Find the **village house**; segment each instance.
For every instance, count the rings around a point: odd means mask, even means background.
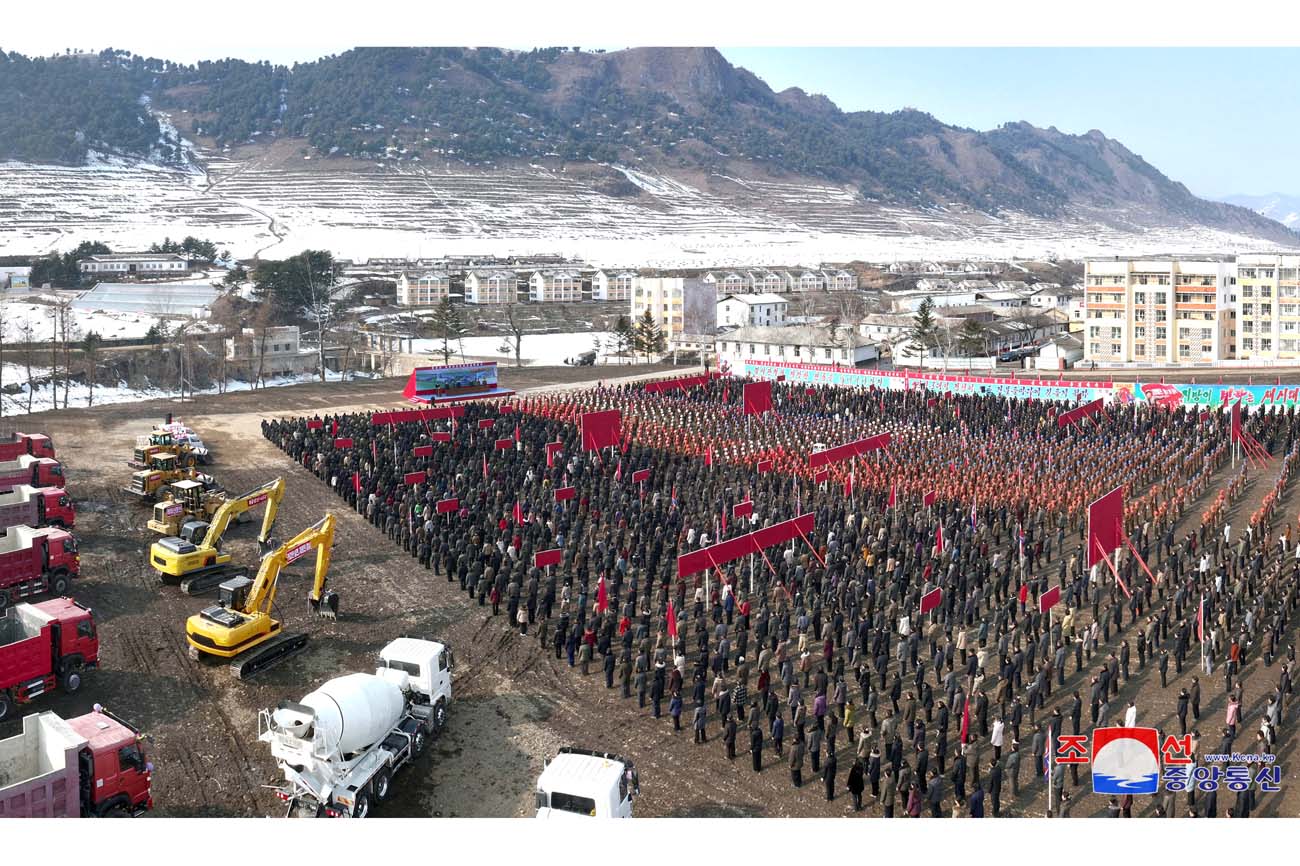
[[[715,347],[719,364],[725,364],[735,371],[743,371],[745,361],[761,360],[794,363],[810,363],[852,367],[867,363],[879,357],[878,347],[850,326],[841,326],[833,331],[829,326],[810,325],[790,327],[744,327],[717,337]]]
[[[742,327],[751,325],[764,326],[782,326],[786,324],[788,302],[780,295],[772,293],[727,295],[717,303],[717,327]]]
[[[79,271],[83,274],[108,277],[137,276],[155,277],[185,275],[189,270],[189,262],[186,257],[173,253],[159,253],[141,252],[94,255],[78,260]]]

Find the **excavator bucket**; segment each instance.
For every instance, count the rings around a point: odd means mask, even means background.
[[[332,590],[325,590],[320,599],[309,598],[309,603],[314,615],[327,619],[336,620],[338,615],[339,601],[338,595]]]

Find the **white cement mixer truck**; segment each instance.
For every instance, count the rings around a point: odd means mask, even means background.
[[[275,710],[265,709],[259,713],[259,740],[268,743],[286,783],[275,787],[277,797],[288,805],[288,815],[327,817],[365,817],[391,794],[394,773],[417,758],[445,725],[451,696],[451,672],[455,662],[448,647],[437,642],[404,637],[392,641],[380,652],[380,665],[374,674],[354,673],[332,679],[297,702],[283,701]]]

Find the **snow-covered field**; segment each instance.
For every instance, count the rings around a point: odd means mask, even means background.
[[[239,256],[283,256],[314,246],[347,258],[559,253],[606,266],[737,266],[779,263],[814,265],[823,261],[924,259],[1081,257],[1085,255],[1258,249],[1260,240],[1197,227],[1119,231],[1085,216],[1062,223],[1012,215],[1002,218],[943,212],[922,212],[872,205],[851,188],[825,184],[743,180],[715,174],[704,188],[626,168],[618,169],[644,192],[634,199],[603,195],[580,177],[537,166],[480,170],[448,164],[417,166],[376,165],[368,170],[322,167],[289,170],[207,156],[207,172],[104,157],[85,167],[55,167],[0,161],[0,254],[66,250],[82,240],[98,239],[120,249],[146,247],[162,234],[204,236]]]
[[[136,402],[177,396],[178,391],[155,388],[129,388],[123,382],[110,385],[98,384],[93,390],[94,405]],[[17,382],[23,383],[20,392],[15,394],[0,392],[1,417],[9,417],[27,414],[29,383],[24,365],[5,362],[1,384],[7,387]],[[62,384],[58,388],[58,407],[54,406],[53,386],[47,381],[41,382],[50,376],[50,368],[32,368],[32,378],[40,382],[32,395],[32,412],[38,412],[63,407],[64,399]],[[69,391],[68,408],[83,408],[89,405],[91,390],[88,385],[72,382]],[[318,381],[316,374],[301,374],[293,376],[267,377],[267,387],[274,387]],[[249,382],[231,381],[226,386],[226,392],[246,391],[250,389]],[[216,386],[192,392],[198,394],[218,394]],[[340,374],[327,371],[327,381],[340,381]],[[365,378],[367,374],[357,372],[351,378]]]
[[[608,332],[581,332],[577,333],[525,334],[520,345],[522,362],[536,366],[559,366],[566,360],[596,349],[596,340],[600,339],[602,356],[613,352],[612,334]],[[475,336],[450,343],[454,353],[453,364],[462,359],[513,359],[513,338],[501,336]],[[442,340],[425,339],[412,341],[413,353],[434,356],[441,360]],[[507,351],[501,351],[504,342],[509,344]]]
[[[85,310],[73,307],[70,311],[73,323],[72,336],[76,341],[93,331],[105,339],[137,339],[145,337],[152,326],[159,321],[159,317],[148,314],[98,310]],[[0,300],[0,317],[3,327],[0,331],[0,339],[21,342],[27,341],[26,327],[30,323],[32,341],[57,340],[56,309],[48,304]]]

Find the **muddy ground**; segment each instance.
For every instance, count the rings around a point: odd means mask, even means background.
[[[424,571],[259,434],[262,417],[399,405],[400,381],[310,385],[203,398],[180,407],[167,401],[45,413],[17,423],[53,436],[77,506],[83,573],[74,586],[75,597],[95,610],[101,628],[102,666],[75,696],[57,695],[28,708],[75,716],[99,702],[142,727],[153,739],[155,816],[259,816],[280,814],[280,804],[266,787],[277,779],[268,749],[257,741],[257,711],[286,698],[295,699],[337,674],[371,669],[380,646],[398,635],[428,636],[449,642],[456,652],[455,698],[447,732],[422,760],[398,778],[394,798],[377,810],[383,816],[518,816],[530,813],[533,783],[544,759],[564,744],[619,751],[635,760],[643,783],[638,816],[833,816],[845,814],[849,799],[842,789],[852,758],[841,736],[840,797],[830,804],[806,767],[804,789],[793,790],[785,764],[768,749],[763,773],[752,773],[747,753],[727,764],[714,717],[707,746],[694,746],[689,729],[675,734],[667,714],[658,721],[606,688],[596,668],[588,679],[538,648],[535,636],[521,638],[440,578]],[[334,509],[338,522],[330,581],[342,600],[338,622],[311,619],[304,598],[310,579],[310,558],[284,573],[276,611],[290,629],[311,633],[307,651],[245,683],[232,678],[225,666],[193,662],[187,657],[183,621],[208,602],[160,585],[145,562],[147,509],[119,491],[131,472],[125,464],[135,438],[171,409],[198,430],[217,456],[213,473],[231,491],[243,491],[281,474],[289,487],[274,534],[283,539]],[[1172,727],[1174,697],[1194,672],[1189,666],[1162,691],[1153,666],[1124,684],[1111,716],[1135,696],[1142,723]],[[1262,798],[1261,814],[1295,816],[1300,810],[1293,737],[1285,724],[1279,749],[1284,770],[1283,793]],[[522,389],[610,376],[611,370],[570,368],[503,370],[503,385]],[[1245,669],[1246,735],[1253,738],[1263,698],[1280,671],[1255,659]],[[1214,745],[1224,709],[1221,679],[1203,678],[1203,749]],[[1003,804],[1010,814],[1042,814],[1045,788],[1032,777],[1032,757],[1026,754],[1021,799]],[[232,527],[226,542],[238,562],[255,563],[257,523]],[[1252,480],[1231,520],[1241,527],[1274,478],[1271,471]],[[1086,688],[1090,669],[1076,675],[1070,662],[1066,690],[1054,689],[1047,708],[1068,702],[1069,691]],[[1075,816],[1103,814],[1105,799],[1079,791]],[[1299,503],[1292,486],[1280,512],[1293,515]],[[0,724],[0,737],[18,732],[19,722]],[[1153,803],[1140,797],[1134,814],[1149,814]],[[1220,816],[1232,800],[1220,794]],[[1198,520],[1203,501],[1188,510]],[[871,803],[863,815],[881,814]]]

